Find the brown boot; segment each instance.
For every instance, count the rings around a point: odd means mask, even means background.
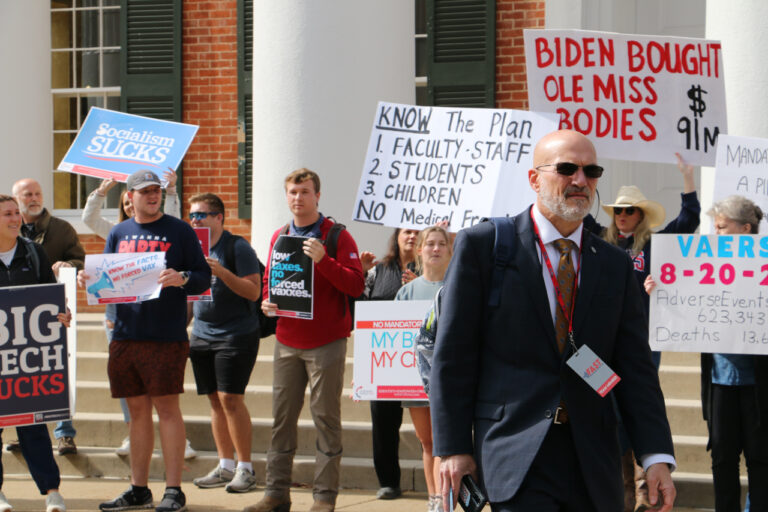
[[[289,512],[291,505],[290,499],[287,495],[284,499],[273,497],[269,495],[265,495],[259,502],[253,505],[246,507],[242,512]]]
[[[649,500],[647,483],[645,479],[645,473],[641,467],[635,463],[634,468],[635,499],[636,503],[634,512],[645,512],[653,508]]]
[[[635,512],[635,496],[636,492],[635,485],[635,476],[634,459],[632,450],[627,450],[627,452],[621,457],[624,489],[624,512]]]
[[[335,508],[335,503],[315,499],[313,504],[309,511],[310,512],[334,512]]]

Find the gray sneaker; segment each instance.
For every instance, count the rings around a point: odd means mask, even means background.
[[[241,467],[236,469],[235,475],[231,482],[225,487],[225,491],[232,493],[245,493],[256,489],[257,485],[256,479],[253,473],[246,469]]]
[[[218,465],[205,476],[194,479],[193,483],[200,488],[213,488],[225,486],[228,482],[233,481],[234,473]]]

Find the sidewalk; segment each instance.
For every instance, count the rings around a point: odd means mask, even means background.
[[[129,486],[127,480],[90,478],[64,478],[60,490],[65,499],[68,512],[90,512],[98,510],[98,504],[117,496]],[[351,490],[343,489],[339,496],[336,509],[345,512],[382,512],[386,511],[409,512],[426,512],[427,506],[426,493],[406,492],[401,499],[389,501],[376,500],[373,490]],[[204,512],[213,511],[240,512],[245,506],[250,505],[262,498],[263,489],[248,494],[230,494],[225,492],[223,488],[202,490],[189,483],[184,482],[183,486],[190,512]],[[44,509],[44,497],[40,496],[36,487],[29,476],[7,475],[2,490],[14,508],[14,512],[38,512]],[[308,511],[312,503],[311,489],[298,488],[292,490],[292,512]],[[157,503],[162,495],[164,483],[152,481],[150,485]],[[680,512],[693,512],[700,509],[674,508]],[[490,512],[490,508],[486,506],[485,511]]]

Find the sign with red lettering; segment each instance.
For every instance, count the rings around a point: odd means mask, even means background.
[[[86,285],[87,301],[89,305],[116,303],[136,303],[154,299],[159,297],[162,287],[158,282],[160,273],[166,268],[164,250],[155,252],[136,252],[93,254],[86,255],[85,260],[84,271],[87,276]]]
[[[0,288],[0,405],[0,428],[63,420],[71,417],[69,391],[69,373],[66,329],[56,318],[57,314],[65,311],[64,284],[49,284]]]
[[[427,396],[417,369],[416,336],[428,309],[433,303],[429,300],[421,301],[365,301],[357,303],[355,309],[353,396],[354,400],[426,400]]]
[[[676,162],[675,153],[679,152],[686,161],[694,165],[714,165],[717,138],[720,133],[727,133],[726,110],[721,45],[719,41],[677,37],[647,36],[573,30],[525,30],[524,35],[530,109],[539,112],[554,112],[560,115],[560,128],[577,130],[592,139],[601,158],[670,163]]]

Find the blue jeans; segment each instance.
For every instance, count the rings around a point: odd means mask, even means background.
[[[57,424],[54,430],[54,436],[57,440],[63,437],[76,437],[76,429],[74,428],[71,420],[65,420],[57,423]]]
[[[58,489],[60,484],[60,471],[53,457],[52,446],[46,424],[36,424],[16,428],[18,438],[23,456],[34,480],[41,494],[45,495],[50,489]],[[3,472],[2,461],[0,456],[0,489],[2,488],[3,478]],[[0,437],[3,432],[0,428]]]

